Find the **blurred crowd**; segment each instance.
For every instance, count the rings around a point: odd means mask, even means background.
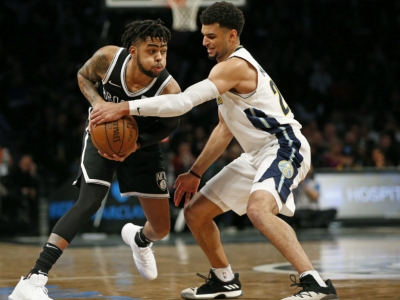
[[[400,69],[400,1],[358,0],[275,0],[267,1],[247,0],[247,6],[243,8],[246,22],[241,41],[274,80],[296,117],[303,124],[303,132],[312,146],[312,161],[315,168],[333,168],[337,170],[368,167],[395,167],[400,165],[400,90],[399,85]],[[2,67],[0,71],[0,175],[0,221],[9,216],[6,212],[18,207],[21,220],[32,219],[31,211],[36,209],[38,196],[46,197],[50,191],[76,174],[79,164],[82,134],[89,104],[79,91],[75,73],[99,47],[110,44],[121,45],[120,40],[126,24],[136,19],[161,18],[171,29],[172,15],[170,9],[105,9],[103,1],[93,0],[79,1],[57,0],[2,0],[0,4],[0,57]],[[182,117],[181,126],[170,138],[161,144],[165,154],[170,186],[178,174],[187,171],[206,143],[210,133],[218,121],[216,104],[211,101],[193,109]],[[168,52],[168,70],[177,80],[183,90],[192,84],[206,78],[214,62],[209,61],[202,45],[202,36],[199,30],[195,32],[173,32]],[[233,140],[225,152],[204,175],[204,182],[242,152],[240,145]],[[9,200],[14,188],[18,191],[20,200]],[[25,181],[9,178],[31,177]],[[26,188],[35,190],[26,193]]]

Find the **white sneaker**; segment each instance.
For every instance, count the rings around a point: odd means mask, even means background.
[[[138,247],[135,241],[135,235],[142,227],[135,225],[131,223],[127,223],[122,229],[121,235],[125,243],[129,245],[133,252],[133,256],[135,264],[139,272],[145,279],[150,280],[154,280],[158,275],[156,263],[154,255],[151,249],[152,243],[146,247]]]
[[[49,298],[47,294],[48,292],[47,288],[45,288],[48,278],[47,276],[40,274],[32,274],[29,278],[25,279],[22,277],[10,296],[7,298],[10,300],[54,300]]]

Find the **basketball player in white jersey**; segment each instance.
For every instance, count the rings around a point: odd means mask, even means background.
[[[180,296],[185,299],[235,298],[242,295],[241,285],[237,274],[233,273],[222,246],[218,229],[212,219],[230,209],[241,215],[246,213],[255,227],[262,232],[293,266],[301,277],[298,283],[292,279],[294,284],[304,289],[292,296],[284,299],[339,299],[330,280],[323,281],[315,269],[298,241],[295,233],[289,225],[275,215],[279,213],[289,216],[293,215],[295,208],[292,191],[304,179],[310,168],[310,146],[300,130],[301,126],[296,120],[274,82],[244,47],[240,45],[240,36],[244,23],[243,13],[232,4],[225,2],[216,2],[203,11],[200,18],[202,24],[203,44],[207,49],[209,58],[218,60],[207,79],[191,86],[183,93],[176,95],[165,95],[143,100],[125,102],[120,104],[104,103],[104,107],[96,106],[91,116],[91,120],[94,124],[114,120],[126,114],[167,117],[184,114],[195,106],[212,99],[216,99],[219,111],[219,123],[212,133],[203,151],[193,165],[190,171],[179,176],[175,183],[175,202],[177,206],[185,194],[185,219],[195,238],[209,260],[212,267],[205,284],[199,287],[185,289]],[[224,168],[197,193],[202,174],[223,152],[234,136],[246,152]],[[114,156],[116,160],[124,159]]]

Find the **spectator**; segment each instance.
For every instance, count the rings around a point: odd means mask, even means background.
[[[192,145],[192,152],[194,156],[198,156],[201,152],[205,145],[208,139],[208,137],[206,133],[204,128],[200,126],[196,126],[194,130],[194,137]]]
[[[343,144],[341,140],[339,139],[335,139],[330,143],[329,147],[329,151],[324,155],[323,160],[323,165],[324,167],[333,168],[340,170],[344,168],[351,167],[353,163],[353,158],[349,155],[343,154],[342,150],[343,148]]]
[[[379,147],[375,147],[372,151],[371,158],[372,162],[372,166],[377,168],[381,168],[393,166],[393,164],[388,160],[384,151]]]
[[[345,137],[343,142],[343,146],[342,153],[347,156],[355,157],[358,149],[357,140],[357,136],[355,132],[353,131],[349,131],[345,133]]]
[[[380,135],[378,145],[380,149],[384,154],[386,162],[389,165],[399,165],[399,149],[398,145],[394,145],[397,143],[389,132],[384,132]]]
[[[338,210],[334,208],[323,210],[319,208],[318,202],[320,195],[320,188],[318,183],[313,179],[313,167],[311,166],[310,170],[306,177],[293,192],[296,205],[296,210],[292,218],[282,216],[283,219],[295,229],[308,228],[328,228],[330,223],[334,220]]]
[[[19,229],[19,233],[33,234],[35,235],[39,233],[38,227],[39,199],[39,183],[36,172],[36,165],[31,155],[25,153],[20,159],[18,165],[11,167],[8,175],[1,178],[6,191],[6,195],[3,199],[3,219],[15,225],[12,228]]]
[[[174,176],[175,178],[180,174],[189,170],[195,160],[195,158],[191,151],[191,145],[187,142],[181,142],[178,147],[178,151],[176,155],[172,158],[172,165],[174,169]]]
[[[326,147],[330,147],[330,146],[334,141],[338,140],[338,138],[336,126],[334,123],[330,122],[327,122],[323,127],[323,139]]]
[[[0,177],[6,176],[7,175],[12,164],[12,159],[8,148],[2,147],[0,144]]]

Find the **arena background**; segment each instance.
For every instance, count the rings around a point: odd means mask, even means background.
[[[320,203],[322,207],[333,206],[339,209],[338,220],[342,225],[358,223],[396,225],[400,221],[399,130],[400,103],[399,82],[399,52],[400,1],[378,1],[370,0],[348,1],[334,0],[263,1],[247,0],[243,10],[247,21],[240,41],[254,56],[274,80],[297,118],[303,125],[303,131],[312,146],[316,177],[324,182]],[[102,46],[111,44],[118,45],[126,24],[136,19],[161,18],[168,27],[172,27],[172,13],[168,7],[126,8],[108,8],[105,1],[19,0],[5,0],[0,3],[0,55],[2,62],[0,72],[0,147],[10,156],[3,155],[2,176],[6,182],[7,168],[15,167],[24,154],[31,154],[37,167],[38,197],[37,207],[23,206],[21,221],[2,214],[0,231],[3,236],[47,234],[54,223],[75,201],[78,192],[70,184],[78,170],[82,134],[89,104],[79,91],[75,73],[93,53]],[[191,167],[182,162],[182,156],[188,157],[188,162],[199,154],[217,121],[216,104],[211,101],[182,116],[181,127],[162,144],[171,188],[176,175]],[[173,30],[168,52],[168,69],[183,89],[206,77],[214,62],[208,60],[202,43],[202,36],[199,29],[194,32],[180,32]],[[93,229],[90,223],[84,231],[118,232],[122,223],[129,219],[142,216],[136,199],[123,199],[110,192],[100,227]],[[204,175],[204,181],[211,177],[227,163],[239,155],[242,149],[233,141],[226,152]],[[249,225],[247,219],[229,215],[219,221],[221,226],[243,229]],[[34,210],[41,215],[39,226],[33,232],[28,210]],[[374,161],[373,152],[375,148],[381,149],[385,157],[385,163]],[[179,214],[179,209],[171,207],[173,222]],[[347,199],[352,190],[358,198]],[[383,173],[389,180],[380,180]],[[345,173],[352,178],[341,177]]]
[[[319,208],[337,210],[336,218],[324,228],[295,228],[297,236],[313,264],[324,279],[331,278],[341,299],[399,299],[400,262],[400,120],[399,68],[400,64],[400,0],[246,0],[244,11],[246,22],[241,41],[273,79],[290,107],[303,126],[302,130],[311,145],[315,180],[320,186]],[[40,253],[53,225],[76,201],[79,191],[71,185],[78,170],[82,135],[89,105],[78,89],[76,72],[99,47],[110,44],[118,45],[126,24],[138,19],[161,18],[169,28],[173,23],[171,10],[166,6],[107,8],[106,2],[153,4],[162,0],[1,0],[0,6],[0,300],[6,300],[21,277],[27,274]],[[204,283],[195,273],[208,274],[209,263],[182,220],[182,207],[171,206],[172,230],[167,237],[153,244],[159,275],[155,281],[148,282],[140,276],[132,259],[131,249],[121,240],[120,229],[127,222],[143,224],[145,220],[137,199],[120,197],[118,183],[114,181],[101,209],[82,229],[49,273],[48,295],[54,299],[177,300],[183,289]],[[234,272],[239,272],[245,299],[281,299],[299,290],[290,286],[289,276],[297,272],[270,242],[252,226],[247,218],[227,213],[215,220],[220,229],[222,242]],[[216,104],[212,100],[183,115],[180,128],[160,145],[165,156],[170,188],[178,174],[187,170],[202,149],[217,121]],[[207,76],[214,63],[207,59],[199,29],[194,32],[173,31],[168,53],[168,69],[183,89]],[[240,146],[234,141],[203,176],[202,184],[242,152]],[[20,194],[26,178],[37,195],[29,198]]]

